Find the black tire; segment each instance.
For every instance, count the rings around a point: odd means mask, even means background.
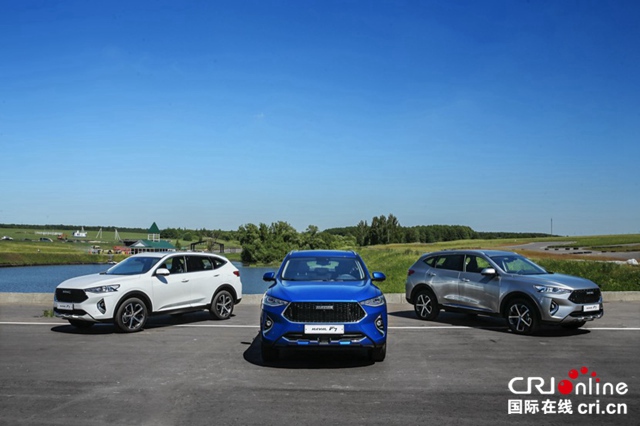
[[[374,348],[369,351],[369,358],[371,361],[378,362],[383,362],[386,356],[386,344],[385,342],[382,346]]]
[[[561,324],[562,327],[566,329],[574,329],[572,330],[578,329],[585,325],[586,323],[586,321],[577,321],[579,322],[574,322],[563,324]]]
[[[80,320],[68,320],[70,324],[71,325],[77,328],[82,329],[87,329],[91,328],[94,324],[93,322]]]
[[[148,317],[147,307],[140,299],[133,297],[127,299],[121,303],[116,312],[115,319],[115,324],[121,331],[126,333],[137,332],[143,329]]]
[[[431,321],[435,320],[438,317],[440,309],[439,310],[437,299],[434,293],[429,289],[424,289],[419,291],[415,298],[414,307],[415,312],[418,318],[422,320]]]
[[[221,290],[213,296],[210,310],[210,314],[215,318],[219,320],[224,320],[228,319],[231,315],[233,311],[234,307],[234,300],[232,296],[229,291],[225,290]]]
[[[261,355],[264,362],[274,362],[278,360],[279,356],[279,349],[268,344],[261,340]]]
[[[539,327],[539,315],[533,303],[525,299],[517,299],[510,300],[506,308],[506,317],[510,330],[516,334],[531,335],[536,333]]]

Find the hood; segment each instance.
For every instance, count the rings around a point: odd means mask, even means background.
[[[554,273],[550,274],[532,275],[511,275],[520,282],[528,282],[532,284],[565,286],[573,290],[588,289],[599,288],[596,284],[589,280],[584,278],[569,275]]]
[[[315,301],[353,301],[358,302],[379,296],[383,292],[366,280],[361,281],[329,281],[325,282],[311,281],[285,281],[279,282],[269,289],[267,293],[277,298],[288,301],[304,302]]]
[[[58,288],[77,289],[81,289],[99,286],[103,285],[118,284],[138,279],[141,275],[116,275],[94,274],[72,278],[67,280],[58,285]]]

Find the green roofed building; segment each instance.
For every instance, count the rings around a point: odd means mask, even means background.
[[[160,240],[160,230],[155,222],[154,222],[148,231],[148,238],[135,241],[131,244],[126,244],[131,251],[131,254],[135,254],[145,252],[159,252],[176,251],[176,247],[168,241]]]

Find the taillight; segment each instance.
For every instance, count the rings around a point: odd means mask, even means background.
[[[236,270],[232,273],[238,277],[240,277],[240,271],[238,270]]]
[[[409,269],[407,275],[408,276],[410,276],[415,273],[415,271],[411,269]]]

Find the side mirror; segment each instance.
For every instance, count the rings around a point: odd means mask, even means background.
[[[166,276],[170,275],[170,271],[168,269],[164,268],[158,268],[155,273],[156,276]]]
[[[377,282],[381,282],[387,279],[384,273],[380,272],[373,272],[372,275],[372,281]]]
[[[263,275],[263,281],[270,282],[275,282],[275,273],[273,272],[268,272]]]
[[[482,275],[487,276],[494,276],[498,274],[494,268],[486,268],[481,271],[481,273]]]

